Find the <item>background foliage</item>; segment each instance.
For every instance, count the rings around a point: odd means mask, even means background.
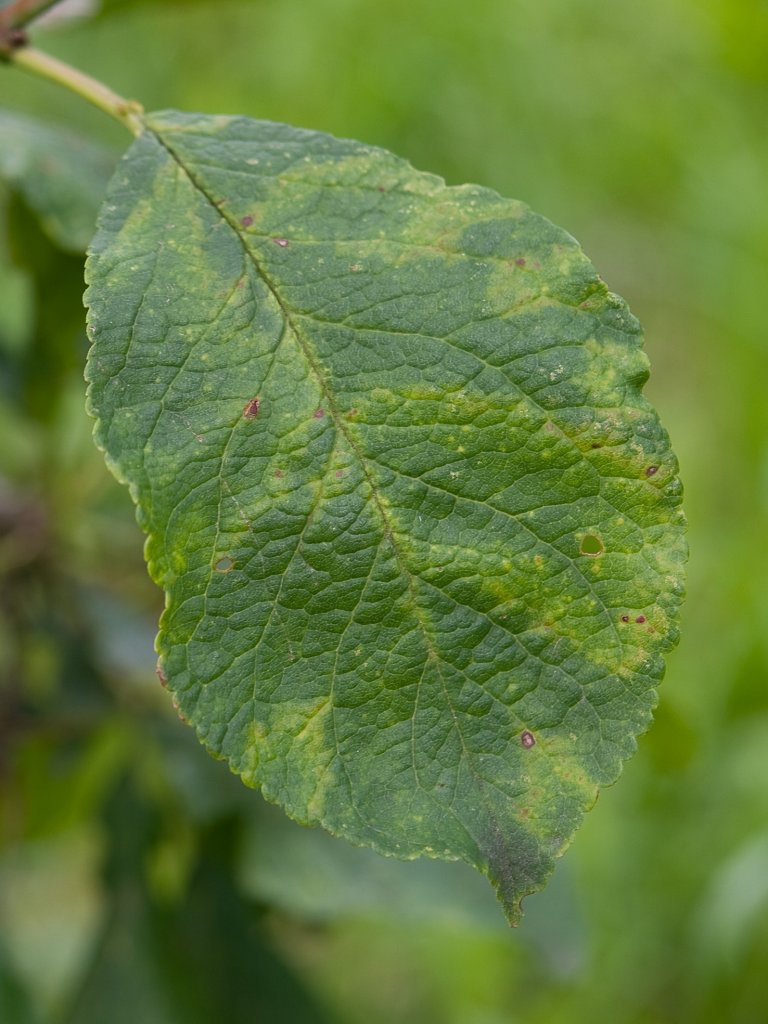
[[[768,1004],[768,799],[768,608],[763,593],[763,529],[767,500],[764,292],[768,253],[767,8],[760,0],[477,0],[476,4],[359,0],[220,0],[219,4],[110,0],[98,15],[40,31],[37,42],[146,105],[270,117],[386,146],[452,182],[475,181],[526,201],[574,233],[603,274],[645,324],[653,374],[647,390],[671,431],[686,483],[692,557],[682,645],[672,658],[656,722],[617,787],[604,793],[545,893],[528,899],[522,927],[510,933],[484,882],[462,865],[390,863],[290,824],[208,757],[175,717],[154,675],[152,642],[160,595],[147,580],[129,499],[104,469],[83,410],[82,258],[29,212],[35,197],[5,186],[0,195],[0,1019],[9,1024],[248,1021],[414,1024],[579,1024],[598,1019],[630,1024],[712,1020],[752,1024]],[[47,84],[0,68],[1,106],[74,128],[118,153],[130,141],[118,126]]]

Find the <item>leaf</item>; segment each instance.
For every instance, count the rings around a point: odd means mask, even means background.
[[[601,786],[613,781],[651,717],[664,651],[674,644],[685,548],[676,461],[654,411],[640,393],[648,374],[639,327],[621,299],[609,294],[572,238],[522,205],[475,186],[451,188],[382,150],[272,123],[166,112],[151,115],[113,180],[88,262],[90,408],[98,420],[95,436],[115,474],[130,486],[145,532],[150,573],[167,594],[158,641],[160,675],[206,747],[295,818],[393,856],[463,859],[487,874],[512,921],[522,896],[540,888]]]
[[[36,214],[48,236],[64,250],[83,253],[93,234],[97,213],[116,162],[115,156],[108,150],[71,133],[25,116],[0,110],[0,176],[21,193],[29,206]]]

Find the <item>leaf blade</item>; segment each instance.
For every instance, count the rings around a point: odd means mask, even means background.
[[[663,651],[674,642],[682,544],[676,464],[656,415],[639,392],[648,372],[637,322],[603,284],[572,238],[522,206],[477,187],[450,188],[381,150],[269,123],[168,113],[152,115],[117,176],[89,262],[90,392],[99,442],[138,500],[151,572],[169,595],[158,641],[161,661],[176,699],[206,745],[295,817],[393,855],[463,858],[487,873],[512,918],[522,895],[539,887],[601,785],[613,780],[650,717]]]

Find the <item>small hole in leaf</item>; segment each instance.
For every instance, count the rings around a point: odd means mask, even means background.
[[[604,546],[600,538],[593,534],[589,534],[584,536],[581,542],[580,550],[583,555],[596,556],[602,554],[604,550]]]
[[[227,556],[224,556],[217,561],[215,565],[215,570],[222,574],[230,572],[234,567],[234,563],[233,559]]]

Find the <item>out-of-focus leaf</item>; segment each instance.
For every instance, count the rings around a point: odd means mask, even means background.
[[[0,926],[16,975],[34,997],[34,1004],[42,1015],[57,1012],[65,1004],[84,973],[93,951],[100,927],[103,911],[102,896],[98,872],[101,846],[98,834],[89,827],[35,842],[22,844],[6,852],[0,860]]]
[[[526,901],[525,927],[516,934],[505,929],[489,890],[469,867],[424,859],[409,864],[378,856],[373,852],[337,842],[320,829],[301,828],[266,803],[254,802],[247,820],[239,860],[238,876],[242,889],[251,896],[300,920],[326,923],[363,919],[390,927],[450,929],[453,934],[490,935],[535,947],[540,962],[551,972],[561,977],[575,976],[586,963],[586,926],[579,908],[574,904],[573,885],[565,864],[561,864],[545,891]]]
[[[407,863],[379,856],[373,851],[338,843],[323,830],[302,828],[265,803],[248,821],[239,872],[244,890],[257,899],[304,919],[324,921],[347,917],[386,918],[397,921],[420,921],[432,924],[496,931],[504,927],[492,894],[479,875],[467,866],[428,860]]]
[[[139,890],[132,894],[124,893],[119,903],[113,906],[110,923],[101,939],[98,954],[90,974],[67,1019],[67,1024],[137,1024],[188,1024],[183,1015],[170,999],[163,983],[162,966],[154,956],[152,927],[143,893]]]
[[[33,317],[31,288],[28,273],[12,264],[8,241],[8,208],[9,190],[6,184],[0,180],[0,360],[5,356],[16,355],[22,350],[29,335]],[[0,361],[0,388],[4,386],[2,361]]]
[[[149,806],[137,798],[135,788],[126,784],[116,792],[108,814],[114,843],[106,874],[111,893],[110,914],[99,952],[67,1019],[67,1024],[203,1024],[218,1020],[233,1024],[322,1024],[327,1020],[289,968],[267,945],[259,927],[259,916],[234,889],[229,869],[234,837],[226,825],[205,835],[199,869],[179,907],[157,906],[148,890],[146,876],[147,857],[159,824]]]
[[[29,336],[29,328],[32,320],[31,289],[28,275],[14,267],[0,262],[0,352],[16,355],[22,350]]]
[[[158,940],[166,952],[167,974],[177,998],[186,1009],[183,1021],[204,1024],[219,1018],[233,1024],[249,1024],[254,1020],[270,1024],[318,1024],[329,1019],[304,989],[299,980],[265,940],[266,936],[260,933],[257,916],[233,885],[230,873],[211,851],[204,851],[201,865],[188,893],[178,910],[161,915],[157,918]],[[229,860],[234,837],[224,829],[222,843],[225,863]]]
[[[768,832],[752,838],[735,851],[718,869],[700,906],[694,921],[695,943],[711,961],[721,959],[734,968],[742,957],[752,935],[760,923],[764,922],[768,903]]]
[[[82,255],[62,251],[48,236],[28,204],[17,194],[11,196],[7,211],[8,242],[14,264],[25,271],[31,299],[31,315],[26,328],[26,345],[7,363],[8,391],[15,391],[25,412],[37,420],[50,423],[55,420],[72,378],[80,382],[86,347],[82,310]]]
[[[27,991],[15,975],[2,944],[0,944],[0,1020],[5,1024],[40,1024],[41,1018],[35,1010]]]
[[[29,478],[37,467],[42,439],[36,425],[30,425],[28,421],[19,415],[17,406],[0,395],[0,434],[6,440],[0,449],[0,510],[0,517],[7,518],[6,510],[18,504],[18,499],[12,496],[11,488],[2,477],[7,476],[20,479]]]
[[[97,438],[117,476],[130,485],[145,530],[150,573],[168,592],[158,645],[169,688],[206,745],[294,817],[394,856],[463,859],[488,875],[512,921],[522,896],[540,888],[601,786],[614,781],[650,718],[665,652],[675,643],[685,547],[676,460],[654,410],[640,393],[648,374],[638,323],[604,284],[572,238],[523,205],[478,187],[450,188],[383,150],[267,122],[169,113],[150,115],[110,189],[88,265],[91,348],[88,373]]]
[[[18,191],[38,217],[47,234],[63,249],[73,252],[84,252],[93,234],[97,212],[116,162],[116,156],[108,150],[70,132],[23,115],[0,110],[0,176]]]

